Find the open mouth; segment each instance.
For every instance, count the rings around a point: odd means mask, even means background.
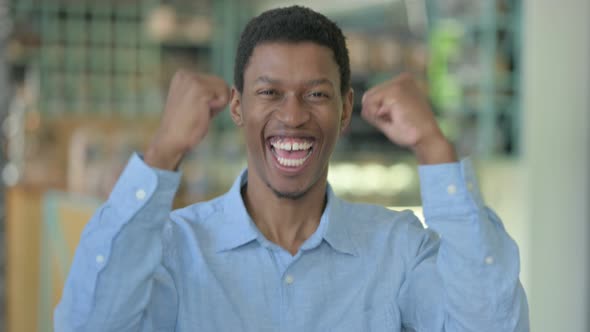
[[[296,137],[274,136],[268,139],[268,145],[278,164],[284,168],[297,169],[301,168],[309,158],[311,155],[314,147],[315,139],[307,137]]]

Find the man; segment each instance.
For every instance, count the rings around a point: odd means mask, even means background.
[[[519,278],[518,248],[505,231],[498,217],[483,205],[469,161],[458,162],[452,145],[444,138],[427,104],[410,75],[403,75],[373,88],[363,96],[362,116],[395,143],[410,148],[419,160],[424,211],[431,230],[423,229],[413,214],[364,204],[353,204],[337,199],[327,183],[328,163],[339,135],[350,123],[353,99],[347,50],[341,30],[324,16],[299,6],[268,11],[253,19],[244,30],[237,51],[234,87],[230,90],[219,77],[179,72],[173,79],[161,125],[144,156],[134,154],[107,202],[98,210],[82,236],[61,301],[55,312],[56,331],[524,331],[528,330],[527,303]],[[248,168],[224,196],[172,212],[171,205],[181,176],[176,171],[185,153],[203,140],[213,117],[229,103],[232,119],[243,131],[247,149]]]

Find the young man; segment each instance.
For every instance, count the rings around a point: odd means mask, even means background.
[[[429,229],[424,229],[411,212],[394,212],[377,206],[349,203],[336,198],[327,183],[328,162],[340,133],[350,122],[353,100],[347,50],[340,28],[323,16],[301,6],[268,11],[250,21],[240,38],[235,67],[235,83],[231,91],[219,77],[180,72],[173,78],[161,126],[143,157],[134,154],[107,202],[98,210],[82,236],[61,301],[55,312],[55,331],[483,331],[528,331],[527,300],[518,279],[519,265],[517,245],[509,238],[497,216],[482,203],[469,160],[458,162],[453,147],[442,134],[427,103],[410,76],[403,75],[371,89],[363,97],[362,116],[395,143],[413,150],[419,162],[424,210]],[[176,171],[185,153],[204,138],[212,118],[229,103],[233,121],[243,130],[247,149],[248,169],[238,177],[228,194],[172,212],[171,205],[181,175]]]

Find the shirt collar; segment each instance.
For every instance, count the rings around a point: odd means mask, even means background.
[[[221,220],[219,225],[214,233],[215,240],[214,245],[216,251],[231,250],[257,239],[260,233],[248,213],[241,195],[241,190],[247,181],[247,170],[243,170],[234,182],[231,188],[223,197],[223,220]]]
[[[223,196],[224,218],[214,234],[216,251],[232,250],[257,239],[263,244],[269,243],[255,225],[248,213],[241,195],[241,190],[247,181],[247,168],[237,177],[230,190]],[[356,256],[357,250],[350,233],[349,221],[342,210],[345,203],[334,194],[329,183],[327,189],[327,203],[321,218],[319,227],[310,238],[303,243],[301,251],[310,250],[318,246],[324,239],[335,251]]]
[[[352,221],[346,211],[345,206],[347,203],[336,196],[333,191],[331,186],[328,183],[327,190],[327,204],[322,217],[322,222],[325,218],[325,232],[323,235],[324,239],[333,249],[342,253],[349,254],[355,256],[359,255],[356,246],[351,233],[351,223]]]

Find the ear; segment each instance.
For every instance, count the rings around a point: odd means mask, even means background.
[[[235,86],[233,86],[231,90],[230,105],[230,112],[233,122],[240,128],[243,124],[243,117],[241,103],[241,95],[239,91],[237,90]]]
[[[340,122],[340,131],[341,135],[349,126],[351,120],[353,108],[354,95],[354,91],[351,87],[344,97],[343,98],[343,107]]]

